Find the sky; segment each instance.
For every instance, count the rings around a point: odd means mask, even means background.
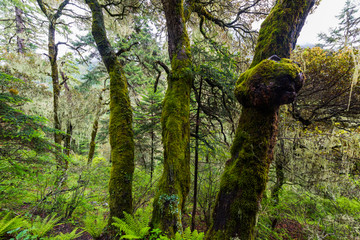
[[[336,17],[340,14],[341,11],[344,7],[346,0],[322,0],[320,4],[317,8],[313,14],[309,15],[303,28],[298,39],[297,44],[301,46],[305,46],[314,45],[319,42],[318,35],[320,32],[328,33],[330,28],[334,28],[338,25],[339,21]],[[353,3],[360,3],[360,0],[352,0]]]

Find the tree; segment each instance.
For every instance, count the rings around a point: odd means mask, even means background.
[[[15,86],[24,85],[23,81],[0,71],[0,81],[1,85],[0,96],[0,156],[1,167],[0,182],[9,177],[14,177],[20,172],[19,169],[27,169],[31,158],[29,155],[22,153],[32,150],[38,153],[55,153],[61,158],[67,158],[58,151],[59,148],[47,138],[46,139],[45,134],[50,134],[57,131],[46,126],[47,119],[36,115],[29,115],[20,110],[20,107],[30,100],[19,95],[19,92]],[[24,160],[28,164],[21,164]]]
[[[184,0],[162,0],[166,21],[168,37],[168,46],[169,56],[171,63],[171,70],[167,77],[168,85],[163,105],[161,122],[162,126],[162,135],[164,150],[164,169],[158,187],[153,206],[154,208],[151,223],[152,227],[158,228],[172,236],[178,231],[182,231],[182,221],[181,217],[184,210],[185,202],[190,186],[190,125],[189,121],[190,101],[190,92],[193,79],[191,68],[192,65],[191,60],[190,43],[186,28],[184,10]]]
[[[295,47],[296,41],[307,16],[315,2],[314,0],[303,0],[295,1],[286,0],[277,1],[271,12],[261,26],[254,57],[250,68],[242,74],[236,84],[235,95],[243,107],[231,150],[231,158],[227,163],[221,179],[220,187],[213,213],[213,222],[207,235],[207,239],[229,239],[235,237],[242,239],[254,239],[258,212],[267,181],[269,168],[273,155],[273,150],[276,140],[278,117],[278,109],[280,105],[292,102],[303,83],[303,76],[299,67],[289,59],[291,49]]]
[[[69,0],[64,0],[54,12],[52,12],[52,8],[41,0],[37,0],[38,5],[46,17],[49,23],[48,30],[48,56],[50,61],[51,69],[51,73],[53,92],[53,111],[54,125],[54,129],[61,131],[61,124],[58,112],[59,112],[59,106],[60,88],[59,71],[57,62],[58,48],[55,38],[57,21],[61,16],[64,9],[69,2]],[[65,173],[67,169],[67,162],[60,161],[62,160],[57,157],[58,165],[59,169]],[[62,135],[55,131],[54,136],[54,140],[55,144],[61,145],[62,139]]]
[[[358,12],[357,6],[350,1],[352,0],[347,0],[341,12],[337,17],[339,21],[339,26],[331,30],[329,35],[322,33],[318,34],[319,38],[325,42],[325,46],[329,46],[337,49],[357,45],[360,41],[358,37],[360,30],[359,23],[360,25],[360,17],[356,17],[356,13]]]
[[[109,130],[111,150],[111,160],[112,164],[109,183],[109,191],[110,197],[109,201],[110,213],[110,217],[109,221],[112,222],[112,217],[123,218],[124,214],[123,212],[132,213],[132,181],[134,169],[134,145],[132,123],[132,110],[129,97],[127,83],[123,68],[118,59],[116,54],[112,48],[107,36],[104,21],[104,17],[101,6],[97,0],[85,0],[91,10],[92,14],[92,34],[95,40],[97,47],[110,78],[110,117]]]

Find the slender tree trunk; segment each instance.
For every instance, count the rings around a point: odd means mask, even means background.
[[[68,156],[70,155],[70,145],[72,137],[73,127],[73,125],[72,125],[70,120],[68,120],[67,123],[66,134],[64,140],[64,154]]]
[[[109,130],[111,150],[111,160],[112,164],[109,183],[109,201],[110,213],[109,224],[113,221],[112,217],[124,218],[123,212],[132,213],[132,183],[134,168],[134,145],[132,123],[132,112],[130,100],[128,92],[127,81],[122,66],[113,50],[107,37],[104,22],[104,18],[100,4],[97,0],[85,0],[92,12],[92,34],[95,40],[98,49],[110,77],[110,119]]]
[[[155,144],[155,133],[153,127],[151,130],[151,154],[150,158],[151,156],[150,163],[150,180],[151,186],[153,181],[154,164],[154,160]],[[151,122],[152,120],[152,126],[155,126],[154,119],[153,121],[154,116],[153,112],[151,115],[152,119]]]
[[[18,53],[24,54],[25,52],[25,46],[24,39],[22,35],[24,33],[25,27],[23,17],[23,12],[21,8],[15,7],[15,14],[16,26],[17,44],[17,49]]]
[[[96,138],[98,130],[99,121],[101,113],[102,95],[102,91],[99,96],[98,105],[96,111],[95,118],[92,126],[92,130],[90,142],[90,146],[89,150],[88,157],[87,165],[91,165],[95,152],[96,142]]]
[[[164,149],[164,168],[153,204],[153,214],[151,222],[152,227],[159,228],[170,236],[174,235],[178,231],[182,231],[182,223],[181,218],[184,208],[185,201],[189,191],[190,185],[190,150],[189,146],[190,138],[190,126],[189,122],[190,106],[190,92],[193,79],[191,71],[191,60],[190,45],[185,24],[183,5],[183,0],[162,0],[167,24],[169,57],[170,57],[172,70],[168,77],[168,85],[163,105],[162,116],[162,138]]]
[[[191,231],[194,231],[195,227],[196,211],[197,205],[198,185],[198,166],[199,138],[198,138],[200,126],[200,121],[201,121],[200,117],[201,97],[203,80],[201,77],[197,103],[198,105],[196,114],[196,118],[195,135],[196,136],[195,141],[195,146],[194,167],[194,188],[193,207],[192,214],[191,227]]]
[[[285,158],[284,139],[280,139],[280,149],[281,153],[275,158],[276,181],[271,193],[271,197],[275,200],[275,204],[276,206],[279,202],[279,194],[281,189],[285,182],[285,175],[284,170]]]
[[[257,223],[257,216],[268,178],[269,167],[273,157],[273,150],[276,140],[278,120],[278,109],[281,104],[291,103],[302,86],[303,76],[299,67],[288,58],[291,50],[296,44],[297,38],[308,14],[315,1],[311,0],[284,0],[278,1],[261,27],[253,61],[249,70],[242,74],[236,84],[235,95],[243,107],[235,137],[231,150],[231,158],[227,163],[221,179],[220,188],[214,208],[211,227],[207,234],[207,239],[226,239],[237,238],[242,240],[255,239],[255,227]]]
[[[46,4],[44,4],[42,0],[37,0],[38,5],[47,18],[49,22],[48,37],[48,56],[50,60],[51,70],[51,75],[53,87],[53,107],[54,127],[55,131],[54,136],[54,140],[55,144],[61,145],[62,138],[62,134],[60,133],[61,129],[61,124],[60,119],[58,114],[59,110],[60,84],[59,81],[59,73],[57,61],[57,57],[58,51],[56,43],[55,36],[56,31],[55,28],[57,21],[62,14],[62,11],[69,2],[69,0],[66,0],[61,3],[59,7],[53,14],[50,10]],[[58,163],[58,169],[63,173],[60,175],[64,175],[67,169],[67,162],[62,158],[58,155],[56,155],[57,165]],[[60,151],[60,147],[58,150]]]

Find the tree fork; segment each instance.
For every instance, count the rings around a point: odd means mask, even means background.
[[[249,69],[241,75],[236,84],[235,95],[243,107],[235,137],[231,150],[231,158],[227,163],[220,184],[220,188],[214,208],[212,218],[212,224],[207,234],[207,239],[226,239],[237,238],[242,240],[255,239],[255,227],[257,223],[257,215],[268,178],[269,167],[273,157],[273,150],[276,140],[278,121],[278,109],[280,105],[290,103],[294,100],[303,83],[304,78],[299,67],[290,60],[286,59],[290,56],[291,49],[295,47],[297,38],[308,14],[316,0],[278,0],[261,27],[253,61]]]

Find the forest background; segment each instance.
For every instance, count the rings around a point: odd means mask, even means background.
[[[134,171],[129,191],[121,213],[111,212],[111,183],[109,188],[110,170],[114,164],[114,150],[109,141],[111,112],[111,70],[99,48],[97,40],[91,33],[91,4],[96,1],[5,1],[0,2],[1,47],[0,72],[1,89],[0,94],[0,239],[108,239],[112,237],[130,239],[202,239],[212,224],[212,215],[225,166],[231,157],[230,150],[238,124],[241,108],[234,94],[235,84],[241,74],[248,69],[253,59],[258,33],[252,24],[265,19],[276,1],[217,1],[201,2],[212,18],[205,18],[191,12],[189,5],[184,4],[184,13],[189,39],[192,65],[190,69],[194,80],[189,87],[190,178],[191,186],[180,216],[181,225],[170,235],[164,226],[154,224],[153,203],[157,196],[164,163],[161,117],[166,90],[173,66],[168,56],[166,21],[161,1],[101,1],[108,43],[112,46],[111,54],[122,67],[120,78],[127,87],[132,111],[132,131],[127,131],[133,138]],[[346,1],[337,18],[339,23],[328,33],[319,35],[319,44],[310,48],[296,47],[291,53],[291,59],[297,62],[306,76],[306,80],[295,101],[279,108],[279,131],[266,189],[259,210],[255,234],[257,239],[358,239],[360,235],[360,215],[359,88],[358,81],[360,64],[358,7],[351,1]],[[124,97],[124,103],[116,106],[127,106],[128,101]],[[163,201],[177,202],[170,198]]]

